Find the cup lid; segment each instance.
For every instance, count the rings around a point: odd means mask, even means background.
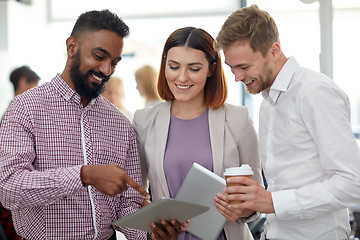
[[[243,164],[239,167],[236,167],[226,168],[224,174],[226,176],[243,175],[252,175],[255,173],[251,170],[253,169],[247,164]]]

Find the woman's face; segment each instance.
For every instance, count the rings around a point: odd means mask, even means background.
[[[182,46],[170,48],[167,54],[165,69],[165,76],[169,87],[171,91],[174,96],[176,101],[190,102],[197,101],[204,102],[204,87],[206,83],[208,77],[211,76],[211,72],[209,68],[209,64],[206,58],[205,53],[199,50],[188,47]]]

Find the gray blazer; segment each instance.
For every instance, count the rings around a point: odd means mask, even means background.
[[[253,178],[262,184],[261,169],[258,148],[258,138],[248,111],[246,107],[227,104],[216,110],[209,109],[209,121],[210,137],[213,159],[213,171],[218,175],[223,177],[224,169],[230,167],[239,166],[245,163],[250,165],[254,171]],[[139,152],[141,160],[144,185],[146,188],[148,180],[151,184],[151,192],[153,200],[157,200],[163,197],[170,197],[163,166],[163,162],[169,126],[171,102],[162,102],[147,108],[135,111],[133,122],[137,137]],[[240,219],[233,223],[227,222],[224,228],[228,240],[253,239],[247,225]]]

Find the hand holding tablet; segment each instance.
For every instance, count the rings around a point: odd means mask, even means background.
[[[194,217],[207,211],[209,207],[169,198],[163,198],[150,204],[129,215],[114,222],[113,224],[117,226],[126,227],[151,232],[151,223],[160,223],[161,220],[172,221],[170,220],[175,220],[181,223],[186,221]]]

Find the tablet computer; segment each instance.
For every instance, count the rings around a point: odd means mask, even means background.
[[[150,224],[154,222],[158,223],[162,220],[170,220],[174,219],[181,223],[207,211],[209,207],[198,204],[191,203],[169,198],[162,198],[140,209],[133,213],[118,220],[113,223],[114,225],[124,227],[136,229],[151,232]]]
[[[219,176],[197,163],[193,163],[193,164],[184,181],[175,199],[189,202],[204,205],[209,207],[208,211],[191,219],[189,226],[186,231],[201,239],[212,240],[217,239],[223,228],[227,220],[224,216],[222,216],[213,203],[213,200],[217,193],[221,193],[226,185],[225,179]]]

